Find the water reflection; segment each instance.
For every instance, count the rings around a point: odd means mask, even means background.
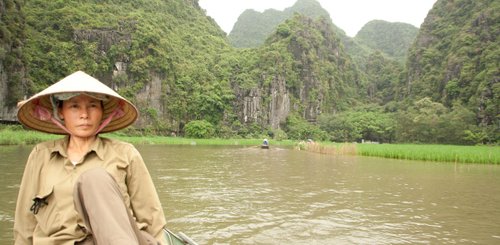
[[[1,171],[0,184],[0,207],[0,244],[9,244],[13,243],[13,237],[12,232],[14,217],[15,204],[21,178],[24,168],[24,164],[31,149],[27,147],[19,146],[0,146],[0,167]]]
[[[363,244],[432,243],[444,243],[497,241],[500,209],[494,205],[500,195],[498,166],[453,165],[449,164],[409,162],[373,158],[335,157],[282,149],[261,150],[257,148],[225,147],[197,147],[193,155],[193,147],[177,147],[173,148],[156,146],[164,151],[163,158],[149,163],[167,167],[152,167],[156,169],[165,169],[165,175],[158,173],[157,177],[162,187],[162,202],[166,204],[168,223],[176,230],[182,230],[204,244],[339,244],[348,243]],[[469,227],[470,222],[463,222],[466,211],[475,211],[473,219],[485,223],[480,229]],[[481,200],[491,202],[487,206],[477,202]]]
[[[441,244],[470,243],[491,244],[500,242],[500,167],[491,165],[460,165],[389,160],[385,159],[357,157],[337,157],[277,148],[266,150],[255,147],[157,146],[139,146],[157,186],[170,229],[186,233],[201,244],[373,244],[434,243]],[[0,213],[2,234],[1,244],[8,243],[11,236],[13,206],[22,169],[10,167],[23,165],[29,151],[22,147],[1,153],[12,158],[7,174],[11,180],[2,179],[2,208]]]

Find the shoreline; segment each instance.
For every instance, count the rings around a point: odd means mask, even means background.
[[[473,164],[500,164],[500,146],[489,146],[485,145],[473,146],[449,145],[415,144],[369,144],[347,143],[317,142],[309,142],[293,140],[270,140],[270,146],[285,146],[300,150],[322,154],[333,155],[342,155],[365,156],[386,158],[408,160],[414,160],[434,162],[443,162]],[[143,145],[151,144],[154,145],[195,145],[260,146],[262,143],[262,139],[194,139],[179,137],[153,136],[131,136],[115,133],[101,134],[102,137],[113,138],[134,144]],[[27,130],[18,130],[6,128],[0,128],[0,145],[33,145],[41,142],[60,138],[65,136],[48,134]]]

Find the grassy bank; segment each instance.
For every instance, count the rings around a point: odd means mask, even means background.
[[[134,144],[160,144],[183,145],[245,145],[254,146],[262,144],[262,139],[191,139],[179,137],[146,136],[128,136],[118,133],[101,134],[104,137],[117,139]],[[27,130],[22,129],[20,126],[4,126],[0,128],[0,145],[31,145],[45,141],[60,138],[64,136],[43,133],[35,131]],[[287,140],[281,141],[274,141],[272,145],[290,146],[294,146],[297,141]]]
[[[42,133],[35,131],[28,130],[24,130],[19,126],[2,126],[0,129],[0,145],[32,145],[43,141],[61,138],[62,136],[55,135]]]
[[[114,138],[117,139],[134,144],[160,144],[183,145],[234,145],[253,146],[257,146],[262,144],[262,139],[193,139],[178,137],[146,136],[148,137],[126,136],[114,134],[105,134],[104,137]],[[281,141],[273,141],[273,145],[288,146],[294,146],[297,141],[287,140]]]
[[[462,163],[500,164],[500,146],[467,146],[447,145],[401,144],[351,144],[321,143],[309,144],[305,143],[302,147],[306,150],[326,154],[343,154],[369,156],[398,159],[447,162]]]
[[[294,146],[299,149],[325,154],[340,155],[357,155],[399,159],[410,160],[438,161],[443,162],[468,163],[500,164],[500,146],[470,146],[436,145],[396,144],[355,144],[333,143],[308,143],[289,140],[283,141],[271,141],[271,146]],[[160,144],[183,145],[239,145],[256,146],[262,144],[262,139],[190,139],[178,137],[144,136],[127,136],[120,134],[112,134],[103,134],[104,137],[114,138],[134,144]],[[32,145],[43,141],[60,138],[63,136],[47,134],[23,129],[18,126],[9,126],[0,128],[0,145]]]
[[[463,163],[485,163],[500,164],[500,146],[467,146],[445,145],[426,145],[404,144],[400,144],[396,145],[390,144],[377,145],[373,144],[363,144],[358,146],[359,155],[403,159],[410,159],[430,161],[452,162]]]

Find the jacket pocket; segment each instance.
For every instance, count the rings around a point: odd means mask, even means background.
[[[42,209],[46,206],[48,205],[48,200],[49,196],[51,196],[53,192],[53,188],[52,188],[45,191],[42,191],[41,194],[36,195],[34,199],[33,197],[33,203],[30,209],[31,212],[36,215],[39,213],[40,209]]]
[[[58,216],[56,212],[57,212],[56,203],[54,202],[53,187],[52,188],[41,191],[39,195],[38,193],[33,200],[33,204],[30,209],[34,214],[38,224],[38,226],[44,234],[49,235],[56,231],[54,224],[57,224],[56,220]]]

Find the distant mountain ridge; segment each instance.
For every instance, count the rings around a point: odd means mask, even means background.
[[[373,20],[364,25],[354,38],[358,42],[367,46],[375,50],[379,50],[390,57],[402,62],[406,59],[408,49],[414,41],[418,33],[419,29],[416,27],[410,24],[398,22],[389,22],[382,20]]]
[[[250,9],[246,10],[241,14],[230,33],[227,37],[231,45],[237,48],[254,48],[263,45],[266,39],[275,31],[279,24],[290,18],[296,13],[303,15],[312,19],[325,18],[332,23],[332,27],[341,39],[347,51],[354,59],[360,67],[364,67],[367,57],[372,53],[376,51],[380,51],[388,58],[397,60],[400,64],[404,63],[409,48],[418,33],[418,29],[410,24],[396,22],[394,23],[381,20],[374,20],[366,23],[354,38],[348,37],[345,32],[334,24],[328,12],[315,0],[298,0],[293,6],[280,11],[273,9],[268,9],[261,13]]]
[[[30,96],[75,70],[83,70],[95,76],[140,107],[141,118],[128,132],[151,135],[184,135],[187,124],[201,125],[205,131],[219,137],[259,137],[267,135],[277,139],[308,139],[347,142],[362,141],[465,144],[497,143],[500,139],[499,122],[500,92],[499,71],[500,2],[496,0],[438,0],[428,15],[412,44],[405,62],[397,61],[386,46],[393,36],[379,37],[394,24],[366,25],[357,40],[349,37],[333,25],[328,15],[312,18],[296,11],[272,29],[258,48],[236,48],[229,44],[227,36],[195,1],[177,0],[162,1],[150,0],[123,0],[118,3],[106,1],[44,1],[0,0],[0,109],[15,118],[15,103]],[[314,0],[300,0],[293,6],[317,6]],[[262,20],[261,24],[270,23],[273,15],[280,16],[281,11],[267,11],[269,20]]]
[[[500,1],[492,0],[473,1],[469,0],[452,1],[438,0],[427,16],[413,45],[410,50],[407,64],[408,68],[407,87],[409,96],[414,99],[426,97],[450,107],[463,105],[476,112],[477,120],[483,125],[491,125],[494,129],[496,126],[497,138],[500,134],[499,126],[500,114],[500,17]]]
[[[299,13],[310,18],[315,19],[321,17],[331,20],[327,11],[321,7],[321,5],[315,0],[298,0],[293,6],[280,11],[273,9],[268,9],[261,13],[250,9],[243,12],[239,17],[232,30],[228,35],[228,40],[234,47],[241,48],[250,48],[257,47],[263,44],[265,40],[275,29],[279,24],[292,17],[294,13]]]

